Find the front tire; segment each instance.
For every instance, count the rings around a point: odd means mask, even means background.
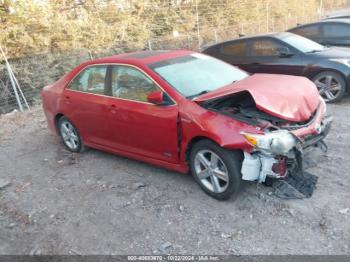
[[[61,117],[59,120],[57,125],[59,133],[61,137],[64,144],[69,151],[74,152],[80,152],[84,151],[85,148],[82,141],[77,129],[76,128],[70,120],[65,117]]]
[[[336,72],[330,71],[325,71],[318,74],[314,77],[312,79],[313,83],[314,82],[318,89],[320,94],[326,102],[333,103],[331,102],[336,102],[342,99],[345,94],[346,90],[346,82],[343,76],[340,74]]]
[[[204,191],[209,195],[219,200],[224,200],[236,197],[240,190],[242,185],[241,174],[242,154],[237,151],[230,151],[221,147],[209,140],[201,140],[194,145],[190,154],[190,164],[191,172],[195,180]]]

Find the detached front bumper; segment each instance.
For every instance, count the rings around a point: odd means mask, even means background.
[[[326,117],[315,121],[310,125],[299,130],[295,130],[293,133],[304,133],[302,137],[298,136],[299,142],[284,156],[280,155],[276,155],[267,151],[260,150],[256,150],[251,153],[245,152],[241,170],[242,174],[242,179],[252,181],[265,182],[267,177],[278,179],[285,179],[292,173],[299,172],[303,172],[303,170],[311,166],[315,166],[320,158],[326,154],[327,146],[323,140],[327,135],[330,129],[332,121],[332,117]]]

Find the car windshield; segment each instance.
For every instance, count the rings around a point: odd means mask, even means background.
[[[293,34],[287,34],[289,35],[284,36],[281,40],[297,49],[302,52],[304,53],[319,52],[325,50],[326,47],[319,44],[311,40],[301,36]]]
[[[149,67],[159,75],[184,96],[188,98],[193,98],[199,95],[212,91],[229,84],[240,80],[248,76],[247,73],[226,63],[214,58],[201,54],[196,53],[189,55],[175,58],[159,62],[149,65]]]

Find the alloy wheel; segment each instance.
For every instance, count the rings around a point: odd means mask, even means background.
[[[320,94],[324,99],[327,102],[331,101],[335,99],[340,95],[342,91],[342,87],[340,82],[334,77],[330,75],[321,75],[321,76],[315,79],[314,82],[318,89]]]
[[[222,159],[216,154],[210,150],[201,150],[197,152],[194,160],[194,164],[195,174],[198,178],[201,183],[209,190],[215,193],[221,193],[225,191],[228,186],[229,182],[229,178],[228,171]]]
[[[67,121],[62,121],[60,127],[60,132],[64,142],[68,148],[72,150],[76,150],[79,146],[80,145],[80,141],[76,130],[71,123]]]

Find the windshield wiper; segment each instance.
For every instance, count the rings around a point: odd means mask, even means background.
[[[209,90],[204,90],[196,94],[189,96],[185,97],[191,99],[198,96],[205,94],[209,92]]]

